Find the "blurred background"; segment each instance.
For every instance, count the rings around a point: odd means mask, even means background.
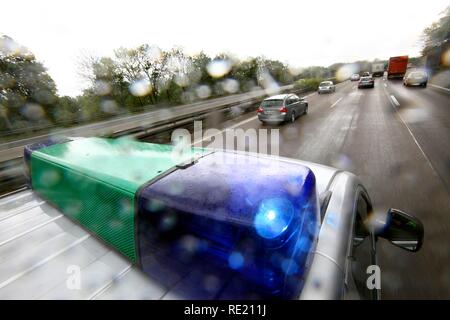
[[[321,1],[317,3],[292,1],[256,2],[229,1],[213,5],[207,1],[169,1],[150,3],[142,1],[78,1],[57,3],[53,1],[16,1],[3,4],[0,22],[0,195],[25,186],[22,170],[22,151],[25,144],[53,137],[98,135],[110,137],[130,136],[143,141],[170,143],[170,131],[177,127],[193,130],[192,120],[203,120],[204,128],[224,128],[244,122],[250,127],[259,128],[259,123],[249,122],[260,102],[265,96],[280,92],[292,92],[302,96],[312,94],[324,79],[346,86],[349,100],[311,98],[310,106],[317,110],[294,126],[281,127],[280,155],[318,162],[351,171],[361,176],[380,212],[392,206],[408,209],[425,221],[426,243],[418,258],[380,244],[384,298],[450,298],[449,201],[450,153],[450,118],[448,93],[450,89],[450,10],[447,1],[434,1],[379,1],[372,5],[359,1]],[[377,82],[376,94],[353,92],[348,80],[353,73],[371,72],[373,64],[383,64],[386,71],[390,56],[409,55],[408,70],[426,70],[433,86],[424,92],[408,91],[398,83],[383,87],[399,99],[399,120],[384,97],[382,81]],[[349,109],[331,117],[329,106],[339,102]]]

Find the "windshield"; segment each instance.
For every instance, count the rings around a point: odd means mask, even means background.
[[[326,82],[322,82],[321,81],[320,86],[329,86],[333,84],[332,82],[327,81]]]
[[[421,72],[413,72],[408,76],[413,77],[425,77],[426,75],[425,73]]]
[[[266,107],[279,107],[283,105],[283,100],[279,99],[281,100],[264,100],[261,105],[263,108]]]

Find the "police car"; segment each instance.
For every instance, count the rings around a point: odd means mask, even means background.
[[[34,144],[25,148],[25,167],[31,189],[14,193],[0,199],[0,298],[63,299],[358,299],[379,299],[380,291],[368,281],[372,268],[377,265],[376,242],[380,237],[405,250],[416,251],[422,246],[423,226],[417,219],[393,208],[383,217],[374,216],[369,195],[359,179],[351,173],[313,163],[284,158],[230,151],[193,148],[182,152],[171,146],[138,142],[125,139],[84,138]]]

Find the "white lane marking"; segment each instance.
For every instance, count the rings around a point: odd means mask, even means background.
[[[244,124],[252,121],[257,119],[257,116],[254,116],[250,118],[242,121],[238,123],[226,128],[222,130],[217,134],[216,135],[212,135],[205,137],[203,137],[191,143],[191,146],[193,146],[205,140],[209,140],[213,137],[214,137],[223,133],[227,130],[229,129],[233,129],[240,126]],[[316,94],[318,92],[313,92],[303,97],[304,98],[306,98]],[[335,102],[331,108],[341,100],[342,100],[342,96],[338,101]]]
[[[247,123],[257,119],[257,116],[254,116],[250,118],[242,121],[224,129],[219,132],[218,134],[200,138],[192,143],[191,146],[193,146],[205,140],[211,140],[211,138],[221,134],[225,132],[225,131],[229,129],[233,129]],[[303,97],[303,98],[307,98],[311,96],[316,94],[316,92],[313,92],[309,94]]]
[[[219,132],[218,134],[214,135],[207,136],[197,140],[192,143],[191,146],[193,146],[205,140],[209,140],[213,137],[214,137],[223,133],[227,130],[229,129],[233,129],[247,123],[257,119],[257,116],[254,116],[250,118],[242,121],[224,129]],[[313,92],[309,94],[303,97],[303,98],[307,98],[311,96],[316,94],[318,92]],[[343,98],[340,98],[336,103],[340,101]]]
[[[330,109],[337,105],[337,103],[338,103],[344,98],[342,97],[340,98],[330,106]]]
[[[255,120],[259,117],[256,116],[254,116],[250,118],[242,121],[224,129],[217,133],[217,134],[204,137],[201,138],[195,141],[191,144],[191,146],[195,145],[205,140],[209,140],[213,137],[217,136],[225,132],[226,130],[235,128],[240,126],[244,124]]]
[[[397,99],[396,99],[394,95],[391,94],[390,97],[392,101],[397,107],[401,105],[400,104]]]
[[[450,89],[436,85],[430,83],[429,85],[443,90],[450,92]]]
[[[410,128],[401,115],[398,111],[397,107],[391,99],[388,99],[395,111],[397,116],[407,129],[414,142],[418,148],[425,159],[427,163],[436,177],[440,179],[441,179],[439,175],[434,167],[431,162],[431,161],[425,153],[421,146],[413,134]],[[386,95],[388,94],[386,90],[384,90]],[[393,97],[393,95],[390,96]]]
[[[385,83],[384,84],[384,85],[387,89],[387,84]]]

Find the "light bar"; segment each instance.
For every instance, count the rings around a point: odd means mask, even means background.
[[[78,140],[47,143],[29,146],[25,150],[25,158],[29,168],[32,188],[44,199],[141,267],[143,271],[169,287],[174,285],[174,279],[192,279],[192,284],[178,289],[185,297],[195,297],[207,282],[216,283],[216,287],[209,285],[210,295],[216,299],[272,297],[295,298],[299,293],[314,249],[319,223],[319,216],[314,173],[305,166],[280,160],[226,152],[217,152],[194,148],[183,157],[176,156],[172,146],[145,143],[121,139],[86,138]],[[219,284],[213,281],[213,277],[220,279]]]

